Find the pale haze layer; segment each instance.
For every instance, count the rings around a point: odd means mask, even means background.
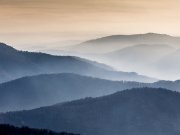
[[[0,41],[10,44],[19,49],[42,49],[48,46],[57,47],[66,45],[70,45],[74,43],[83,41],[92,38],[104,36],[108,35],[123,34],[127,34],[142,33],[151,32],[164,33],[174,35],[180,35],[180,29],[179,25],[180,21],[180,0],[108,0],[0,0]]]

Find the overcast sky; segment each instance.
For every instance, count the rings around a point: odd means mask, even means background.
[[[69,40],[73,41],[76,40],[86,40],[86,39],[115,34],[124,34],[143,33],[152,32],[163,33],[180,36],[180,0],[0,0],[0,41],[12,44],[16,47],[21,48],[30,48],[33,46],[40,46],[45,43],[55,43],[58,45],[63,45],[64,41]]]

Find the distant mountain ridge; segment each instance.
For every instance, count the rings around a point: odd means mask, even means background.
[[[132,46],[122,49],[112,52],[103,55],[106,57],[110,59],[114,59],[118,61],[118,60],[125,61],[130,62],[128,63],[138,62],[138,64],[144,64],[151,63],[158,60],[171,53],[176,50],[174,48],[168,45],[154,44],[149,45],[145,44],[138,44],[140,45],[136,45]],[[152,54],[153,52],[153,56]]]
[[[177,50],[169,45],[163,44],[150,44],[152,45],[146,44],[138,44],[140,45],[136,45],[128,47],[118,50],[109,53],[103,54],[102,53],[101,58],[106,60],[104,61],[110,61],[106,63],[111,64],[112,66],[116,65],[116,66],[121,68],[121,70],[125,70],[130,71],[133,69],[137,72],[141,72],[144,71],[144,73],[149,73],[145,71],[152,67],[156,65],[153,63],[155,63],[160,60]],[[156,64],[157,66],[158,64],[158,63]],[[162,68],[163,70],[163,67]]]
[[[168,35],[164,34],[150,33],[145,33],[147,34],[142,34],[124,35],[116,35],[108,36],[91,40],[84,42],[71,48],[69,49],[72,51],[74,51],[84,53],[106,53],[117,50],[127,47],[139,44],[167,44],[173,46],[171,47],[179,48],[180,41],[180,37],[175,37]],[[101,50],[98,50],[99,49]]]
[[[114,35],[95,39],[87,41],[77,45],[71,46],[73,47],[68,49],[69,53],[74,55],[83,57],[96,60],[96,61],[100,61],[106,64],[110,65],[118,70],[123,71],[133,71],[148,76],[152,76],[161,80],[176,80],[180,79],[180,71],[179,73],[180,64],[176,61],[180,60],[179,50],[180,48],[180,37],[171,36],[166,34],[147,33],[145,34],[123,35]]]
[[[170,91],[165,89],[142,88],[140,89],[135,89],[118,92],[114,94],[102,97],[96,98],[90,98],[69,102],[48,107],[45,107],[28,111],[13,112],[2,114],[0,116],[0,123],[7,123],[20,126],[29,126],[35,128],[48,128],[57,131],[61,131],[63,130],[73,132],[77,132],[81,134],[88,135],[120,135],[118,134],[127,135],[176,135],[180,134],[179,126],[180,118],[180,93]]]
[[[1,79],[0,77],[0,82],[3,82],[19,78],[25,76],[42,74],[61,73],[75,73],[89,76],[115,80],[124,80],[133,81],[133,80],[149,82],[157,80],[152,78],[144,76],[141,76],[137,74],[125,72],[119,72],[115,71],[108,66],[106,65],[91,61],[82,58],[71,56],[55,56],[47,54],[41,53],[19,51],[11,47],[1,43],[0,46],[0,73]]]

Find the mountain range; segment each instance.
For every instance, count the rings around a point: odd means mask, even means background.
[[[180,82],[179,78],[180,74],[179,70],[180,66],[177,60],[180,60],[179,49],[180,38],[163,34],[147,33],[148,34],[125,35],[115,35],[92,40],[76,45],[66,47],[71,55],[51,55],[46,53],[21,51],[14,48],[3,43],[0,43],[0,124],[10,124],[18,127],[6,125],[0,125],[0,134],[6,135],[12,135],[12,132],[20,134],[58,134],[63,131],[85,135],[176,135],[180,135]],[[65,135],[69,133],[60,133],[60,135]],[[154,79],[159,77],[163,80]],[[177,81],[167,81],[165,80],[176,80]],[[147,76],[154,76],[154,78]]]
[[[147,44],[143,44],[139,45],[135,45],[130,47],[124,48],[119,50],[104,54],[100,57],[105,58],[106,58],[106,60],[110,61],[109,64],[112,60],[112,63],[118,63],[118,66],[122,68],[123,66],[127,71],[129,67],[130,69],[128,70],[132,70],[131,68],[133,67],[135,71],[139,69],[140,69],[141,71],[142,67],[147,68],[148,66],[150,67],[152,63],[157,62],[157,61],[174,52],[175,50],[176,49],[168,45],[154,44],[149,45]]]
[[[60,102],[68,101],[87,97],[95,97],[110,94],[119,90],[135,87],[139,83],[130,83],[130,82],[125,85],[123,82],[117,82],[95,78],[77,75],[78,74],[66,73],[60,73],[62,74],[57,74],[41,75],[25,77],[15,80],[6,83],[0,84],[0,112],[20,110],[27,109],[38,108],[36,107],[51,105]]]
[[[50,74],[31,76],[25,77],[15,80],[1,84],[0,85],[0,112],[14,111],[27,109],[31,109],[39,107],[44,106],[55,104],[59,102],[63,102],[88,97],[97,97],[106,95],[111,94],[115,92],[120,91],[127,89],[143,87],[161,88],[165,88],[176,91],[180,91],[180,81],[170,82],[172,81],[161,81],[153,83],[128,82],[124,81],[113,81],[96,78],[69,73],[63,73],[59,74]]]
[[[12,124],[18,126],[27,126],[35,128],[46,128],[57,131],[67,131],[75,133],[79,133],[85,135],[120,135],[118,134],[127,135],[180,135],[180,94],[169,90],[158,88],[144,88],[138,89],[134,89],[118,92],[114,94],[96,98],[88,98],[74,101],[70,102],[62,103],[47,107],[44,107],[27,111],[12,112],[6,113],[0,115],[0,123],[7,123]]]
[[[180,37],[177,37],[164,34],[150,33],[145,34],[123,35],[115,35],[89,40],[80,44],[72,46],[71,48],[67,47],[65,50],[71,55],[79,56],[101,62],[111,66],[118,70],[128,72],[132,71],[141,74],[148,76],[152,76],[156,78],[167,80],[176,80],[180,78],[179,68],[180,64],[176,61],[180,60],[179,50],[180,48]]]
[[[47,54],[41,53],[29,52],[19,51],[11,47],[1,43],[0,46],[0,62],[1,60],[0,69],[0,76],[1,74],[0,82],[10,81],[11,80],[26,76],[42,74],[61,73],[74,73],[95,77],[106,79],[115,80],[124,80],[133,81],[138,80],[136,81],[152,82],[158,80],[153,78],[152,78],[136,74],[137,73],[126,72],[122,72],[113,70],[112,68],[104,64],[102,64],[92,61],[87,60],[82,58],[71,56],[55,56]]]
[[[172,47],[179,48],[180,41],[180,37],[175,37],[164,34],[150,33],[147,33],[145,34],[124,35],[116,35],[108,36],[91,40],[87,41],[77,45],[67,48],[69,51],[82,53],[86,53],[99,54],[106,53],[114,51],[128,47],[140,44],[160,44],[171,45]]]

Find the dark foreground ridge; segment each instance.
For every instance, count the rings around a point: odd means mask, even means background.
[[[36,129],[25,127],[20,127],[22,128],[11,126],[12,125],[3,124],[5,125],[0,125],[0,135],[78,135],[80,134],[75,134],[63,132],[59,133],[51,131],[52,130],[42,129]]]
[[[13,112],[2,114],[0,114],[0,123],[5,123],[14,125],[19,126],[26,126],[36,128],[50,129],[59,132],[63,131],[67,131],[73,133],[79,133],[83,135],[180,135],[180,93],[164,89],[158,88],[138,88],[136,89],[126,90],[110,95],[102,97],[94,98],[89,98],[63,103],[57,104],[53,106],[45,107],[28,111]]]

